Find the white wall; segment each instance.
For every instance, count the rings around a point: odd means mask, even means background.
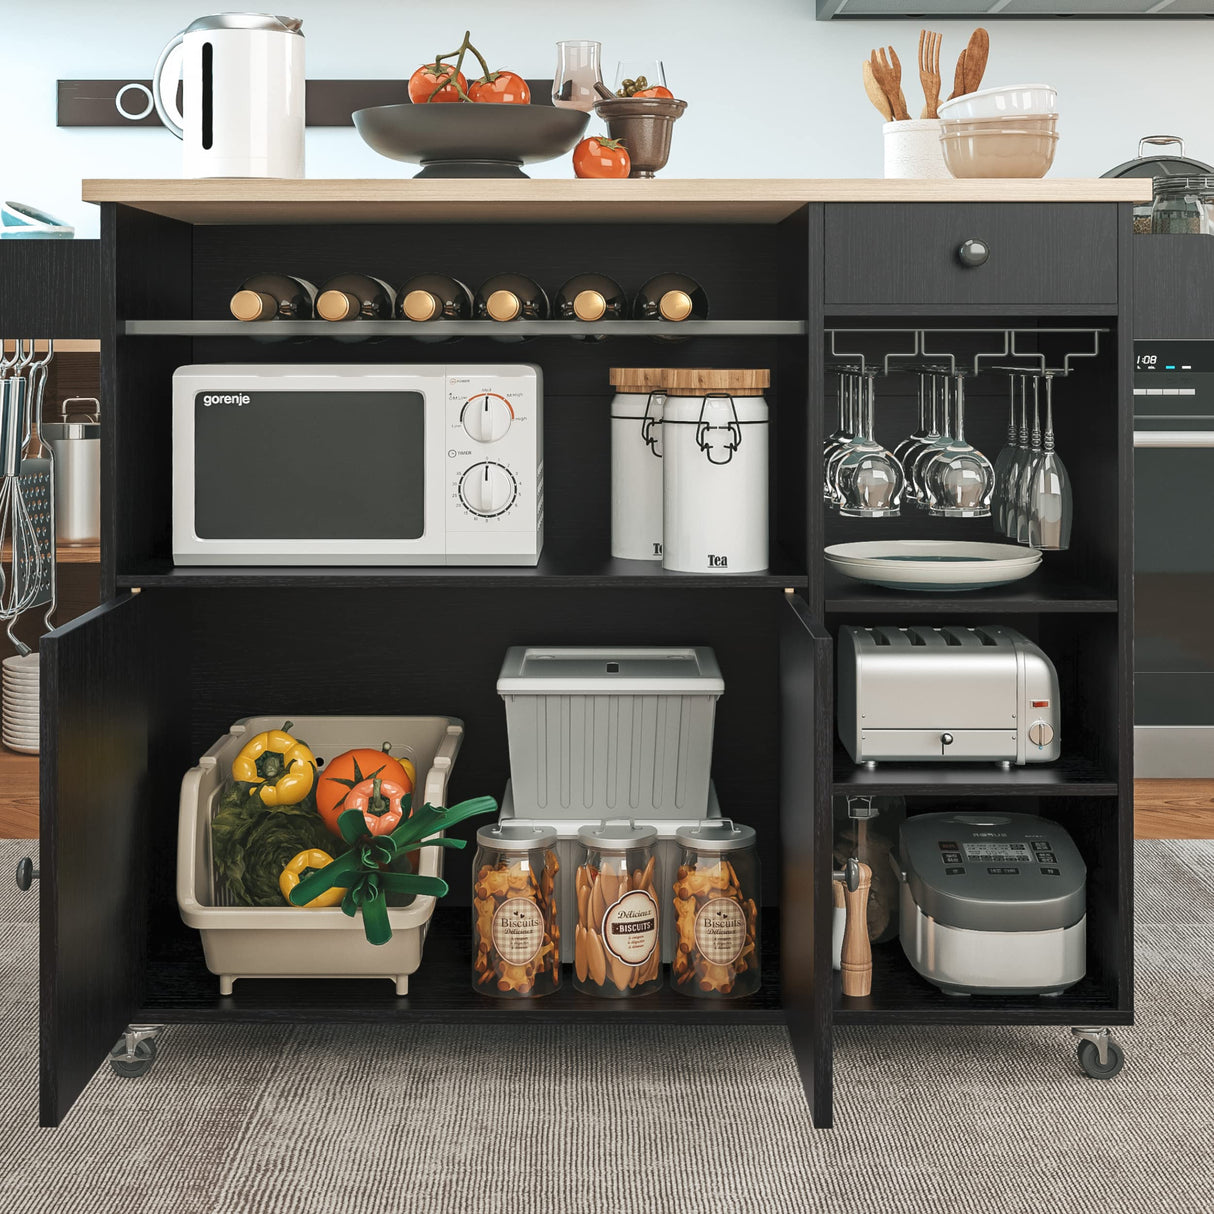
[[[919,20],[820,23],[814,19],[814,0],[581,0],[473,0],[438,5],[410,0],[282,0],[283,11],[303,18],[310,78],[406,77],[420,63],[460,41],[465,20],[493,66],[508,66],[530,77],[552,75],[557,38],[598,37],[604,45],[605,75],[613,75],[617,58],[633,54],[663,58],[673,91],[690,103],[677,127],[667,176],[865,177],[881,174],[880,120],[863,95],[859,64],[878,39],[895,44],[904,65],[904,87],[913,113],[921,104],[915,65]],[[164,130],[58,129],[55,124],[57,78],[148,78],[162,44],[178,29],[209,9],[199,0],[45,0],[36,6],[0,0],[8,16],[0,58],[0,110],[6,153],[0,161],[0,197],[38,204],[77,225],[80,236],[97,234],[96,208],[79,202],[81,177],[177,176],[180,145]],[[1131,21],[990,21],[992,50],[986,83],[1048,81],[1061,89],[1062,136],[1053,174],[1094,177],[1135,154],[1138,136],[1167,131],[1188,137],[1190,154],[1214,164],[1209,83],[1214,30],[1209,21],[1147,20]],[[378,177],[412,174],[410,167],[376,157],[351,129],[308,132],[308,175]],[[951,84],[952,67],[974,21],[929,21],[945,35],[941,68]],[[534,176],[569,176],[565,161],[535,167]]]

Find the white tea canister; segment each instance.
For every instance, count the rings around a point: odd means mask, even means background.
[[[768,505],[769,411],[762,392],[771,384],[769,370],[678,369],[669,373],[663,418],[663,567],[671,571],[725,574],[764,571],[768,566]]]
[[[908,179],[953,178],[945,163],[940,139],[941,123],[939,119],[913,119],[904,121],[891,121],[884,124],[884,178]]]
[[[662,426],[665,397],[665,379],[671,372],[661,368],[610,368],[610,384],[616,389],[611,405],[611,466],[612,512],[611,553],[614,558],[657,562],[663,558],[663,485]]]

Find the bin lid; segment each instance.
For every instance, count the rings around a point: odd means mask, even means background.
[[[728,818],[704,821],[678,829],[675,836],[677,843],[685,849],[716,853],[741,850],[755,846],[756,832],[752,827],[735,823]]]
[[[609,371],[609,384],[616,389],[617,394],[647,394],[656,389],[664,389],[667,379],[675,372],[670,368],[630,368],[612,367]]]
[[[554,847],[559,835],[554,827],[529,823],[500,821],[494,824],[479,828],[476,836],[478,846],[500,851],[521,852]]]
[[[499,694],[560,695],[710,694],[720,696],[725,686],[712,648],[705,647],[543,647],[517,646],[508,649],[496,684]]]
[[[708,393],[727,393],[734,396],[761,396],[770,385],[770,371],[766,369],[732,369],[680,368],[672,371],[665,386],[669,395],[701,397]]]
[[[658,835],[657,828],[651,825],[637,824],[630,822],[606,822],[584,825],[579,828],[577,836],[579,843],[593,851],[618,852],[640,847],[647,847],[656,842]]]

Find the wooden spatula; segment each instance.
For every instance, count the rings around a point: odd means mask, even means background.
[[[885,121],[891,121],[893,117],[892,108],[888,99],[873,75],[872,65],[867,59],[862,63],[864,88],[868,97]]]
[[[988,32],[983,28],[978,28],[973,33],[965,52],[965,93],[975,92],[980,88],[989,56],[990,45]]]
[[[953,90],[949,97],[950,100],[965,94],[966,64],[967,51],[963,49],[959,56],[955,70]]]

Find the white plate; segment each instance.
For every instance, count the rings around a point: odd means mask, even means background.
[[[1035,571],[1041,562],[1041,551],[1009,544],[923,540],[873,541],[829,546],[825,551],[826,562],[853,579],[897,589],[933,592],[974,590],[1006,584],[1027,577]]]
[[[29,690],[4,687],[2,691],[3,702],[18,701],[38,703],[40,699],[40,693],[37,689]]]
[[[5,673],[14,672],[22,670],[37,670],[39,665],[39,654],[35,652],[25,656],[12,655],[3,659],[2,666]]]
[[[8,749],[17,753],[28,754],[35,755],[39,753],[39,744],[36,742],[28,744],[13,742],[3,738],[3,745]]]
[[[6,703],[0,716],[0,720],[7,724],[11,724],[21,721],[37,722],[39,718],[39,708],[37,704],[21,705]]]
[[[23,748],[31,748],[36,749],[39,745],[39,737],[38,733],[30,734],[15,734],[3,733],[0,738],[4,745],[14,749]]]

